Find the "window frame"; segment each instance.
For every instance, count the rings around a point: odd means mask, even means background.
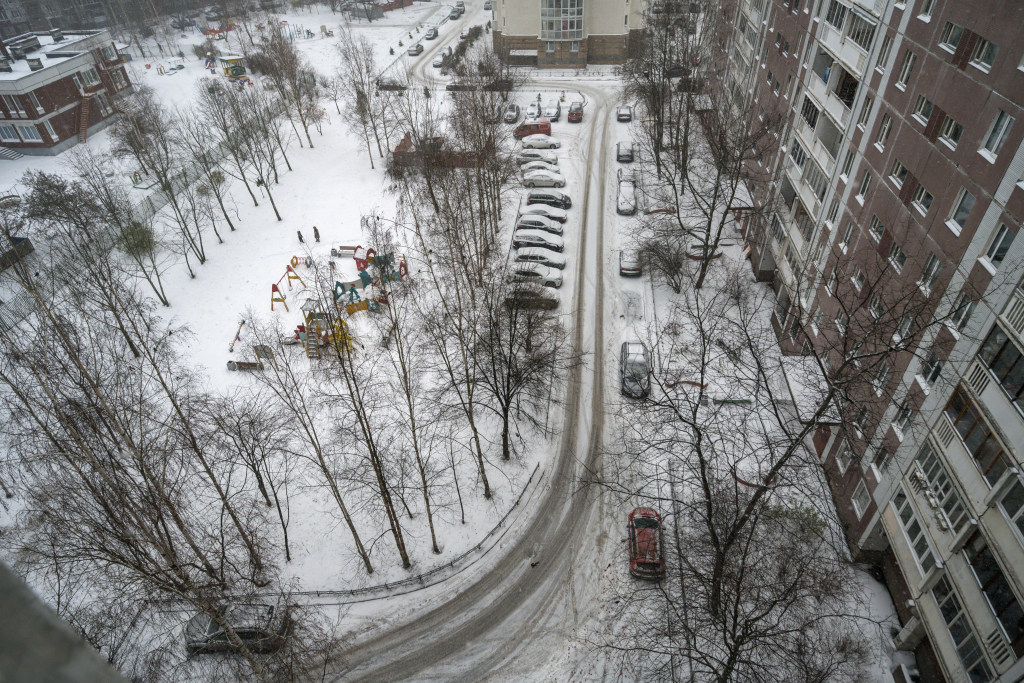
[[[43,143],[44,141],[37,128],[31,123],[26,124],[22,123],[20,124],[14,124],[24,143]],[[26,135],[26,131],[31,131],[35,136]]]
[[[892,128],[892,119],[888,113],[883,115],[883,116],[879,125],[878,133],[876,136],[875,146],[881,150],[885,147]]]
[[[1015,119],[1002,109],[999,109],[992,121],[985,136],[982,148],[978,151],[985,156],[990,156],[992,161],[997,157],[1005,143]]]
[[[870,189],[872,178],[870,171],[865,168],[856,198],[857,197],[863,205],[867,193]]]
[[[947,114],[940,127],[939,139],[951,149],[955,150],[964,132],[964,126]]]
[[[892,46],[894,42],[891,36],[886,33],[883,38],[875,69],[881,73],[884,73],[887,67],[886,66]]]
[[[905,53],[904,59],[901,65],[900,71],[895,82],[895,87],[905,90],[912,75],[913,69],[916,64],[917,56],[913,51],[908,48]]]
[[[972,52],[969,62],[971,65],[986,73],[990,72],[993,66],[999,51],[999,46],[986,39],[979,36],[978,40]]]
[[[872,502],[872,498],[870,493],[867,489],[863,477],[859,482],[851,498],[851,503],[857,516],[858,520],[863,519],[864,515]],[[858,501],[862,494],[867,499],[865,503]],[[861,509],[862,503],[864,507]]]
[[[964,27],[949,21],[947,21],[940,36],[939,43],[939,47],[944,49],[948,52],[953,53],[956,49],[962,39]],[[955,40],[950,40],[955,35]]]
[[[923,215],[927,215],[931,205],[934,203],[934,196],[926,189],[924,185],[919,183],[914,192],[914,195],[911,202]]]
[[[997,270],[1005,258],[1016,236],[1016,232],[1011,229],[1004,223],[1000,223],[1000,225],[994,233],[983,256],[992,268]]]
[[[898,158],[894,157],[890,169],[888,176],[891,181],[899,188],[902,188],[909,171]]]
[[[917,98],[912,116],[921,124],[926,125],[931,114],[934,109],[934,103],[932,102],[922,94],[919,94]]]

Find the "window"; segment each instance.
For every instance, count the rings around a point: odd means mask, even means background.
[[[858,519],[862,518],[870,504],[871,500],[871,496],[867,490],[864,481],[861,480],[856,489],[852,500]]]
[[[849,317],[845,312],[839,311],[834,321],[836,325],[837,331],[841,334],[845,334],[848,328]]]
[[[574,52],[575,53],[579,51],[579,42],[577,41],[574,41],[570,42],[570,52]]]
[[[919,185],[915,191],[912,202],[925,215],[933,202],[933,196],[925,189],[923,185]]]
[[[790,45],[789,41],[785,41],[782,50],[784,56],[788,56]]]
[[[828,180],[824,173],[821,171],[816,163],[810,162],[807,166],[805,179],[808,184],[819,201],[822,201],[828,188]]]
[[[855,153],[853,150],[849,150],[846,157],[841,171],[841,175],[848,177],[852,169],[852,166],[855,159]]]
[[[934,495],[938,502],[941,509],[954,533],[958,533],[970,518],[958,492],[948,474],[942,462],[934,448],[926,441],[922,447],[916,459],[928,482],[928,487]],[[898,419],[904,413],[908,416],[904,424],[909,425],[912,413],[905,402],[897,415]]]
[[[101,48],[101,53],[104,59],[108,61],[116,61],[117,57],[116,51],[112,45],[106,45]]]
[[[964,188],[960,191],[949,220],[957,226],[956,232],[958,233],[964,226],[976,201],[975,197]]]
[[[934,106],[932,102],[922,95],[919,95],[916,101],[913,115],[923,124],[926,124],[933,110]]]
[[[894,242],[889,251],[889,260],[898,274],[901,272],[906,263],[907,257],[905,253],[899,245]]]
[[[873,39],[876,27],[857,14],[852,14],[850,22],[847,30],[847,34],[851,40],[864,50],[869,51]]]
[[[931,350],[926,360],[922,363],[921,372],[921,376],[928,387],[932,387],[941,375],[943,366],[943,362],[934,350]]]
[[[829,8],[826,14],[825,21],[832,25],[838,30],[842,30],[843,25],[847,11],[847,7],[836,0],[830,0]]]
[[[879,128],[878,134],[876,138],[876,143],[878,147],[883,148],[886,143],[891,131],[892,122],[891,117],[886,113],[882,118]]]
[[[835,292],[838,284],[838,275],[834,267],[827,279],[825,286],[826,290],[830,295]]]
[[[938,258],[934,253],[930,253],[926,262],[921,278],[918,282],[919,285],[926,294],[930,293],[932,287],[937,279],[942,267],[942,265]]]
[[[888,448],[884,446],[880,446],[875,452],[872,463],[879,472],[884,472],[888,465],[890,460]]]
[[[774,86],[773,91],[776,96],[779,94],[781,85],[779,80],[776,79],[774,82]]]
[[[72,78],[77,88],[80,90],[84,87],[81,80],[78,74],[76,73],[77,74],[72,74]]]
[[[1014,342],[1010,340],[1008,336],[999,325],[995,325],[985,340],[979,353],[979,358],[991,371],[1012,402],[1024,411],[1024,355]]]
[[[120,69],[116,69],[111,72],[115,84],[115,88],[119,90],[124,89],[127,85],[127,83],[123,73]]]
[[[992,487],[1009,467],[1009,462],[999,442],[995,439],[987,425],[981,417],[981,412],[961,388],[957,388],[945,409],[945,414],[953,425],[968,452],[972,455],[983,476]]]
[[[976,304],[967,292],[963,292],[952,309],[950,317],[950,321],[953,327],[958,331],[963,331],[967,324],[976,306]]]
[[[790,155],[794,162],[798,167],[803,168],[807,158],[807,154],[798,140],[794,139],[791,148]]]
[[[894,181],[897,186],[902,187],[908,173],[907,169],[898,159],[894,159],[893,163],[890,170],[890,178]]]
[[[930,20],[935,4],[935,0],[923,0],[922,6],[918,15],[918,18],[925,20]]]
[[[892,423],[893,427],[897,430],[898,434],[902,437],[912,421],[913,412],[908,403],[905,400],[898,408]]]
[[[1017,656],[1024,654],[1024,610],[1012,589],[985,538],[979,530],[975,532],[965,546],[964,552],[978,582],[989,603],[990,607],[1002,626]]]
[[[774,78],[772,71],[768,71],[766,81],[769,85],[773,82]]]
[[[628,26],[628,16],[627,14],[624,18],[624,26]]]
[[[879,365],[872,383],[877,393],[881,394],[888,384],[892,376],[892,369],[887,360],[882,360]]]
[[[865,275],[860,267],[861,266],[856,266],[853,274],[851,277],[852,282],[857,291],[860,291],[865,281]]]
[[[916,55],[908,49],[905,54],[896,83],[897,88],[904,89],[908,83],[916,60]]]
[[[83,79],[86,85],[96,85],[100,84],[100,79],[95,69],[91,67],[89,67],[80,72]]]
[[[839,199],[833,199],[830,206],[826,216],[826,222],[830,224],[834,223],[838,214],[839,204]]]
[[[32,125],[17,125],[16,127],[23,140],[27,142],[42,142],[42,139],[37,129]]]
[[[979,38],[971,57],[971,64],[986,72],[990,70],[998,52],[998,46],[983,38]]]
[[[883,236],[885,231],[885,227],[878,218],[877,215],[872,215],[872,218],[869,224],[869,233],[876,242],[879,242]]]
[[[555,43],[550,41],[546,43],[546,52],[549,53],[553,53],[555,50]]]
[[[53,127],[49,120],[43,122],[44,127],[51,138],[54,142],[59,141],[59,138]]]
[[[869,171],[865,170],[862,179],[858,192],[858,197],[862,203],[870,187],[871,181],[871,175]]]
[[[869,311],[873,318],[878,319],[884,315],[885,310],[879,295],[875,294],[872,297],[869,303]]]
[[[956,148],[957,144],[963,133],[963,126],[950,116],[946,116],[940,130],[940,139],[952,149]]]
[[[824,312],[819,306],[816,311],[812,318],[811,323],[812,329],[816,335],[820,332],[824,314]]]
[[[863,104],[858,121],[858,125],[863,126],[867,123],[871,112],[872,98],[866,97]]]
[[[840,239],[839,244],[844,251],[848,248],[851,241],[854,229],[854,226],[852,222],[848,223],[845,231]]]
[[[885,70],[891,48],[893,43],[892,39],[889,35],[885,35],[883,38],[879,53],[876,69],[883,71]]]
[[[29,92],[28,96],[32,104],[40,115],[45,112],[45,111],[36,96],[34,92]]]
[[[990,264],[997,269],[1004,259],[1015,237],[1015,232],[1011,231],[1005,224],[1001,224],[994,237],[985,255]]]
[[[902,488],[898,488],[892,503],[908,540],[910,546],[923,574],[927,574],[935,564],[935,558],[929,546],[924,530],[916,518],[912,505]]]
[[[109,116],[112,112],[109,101],[107,97],[104,93],[100,93],[96,95],[97,103],[100,109],[101,113],[104,117]]]
[[[983,149],[988,152],[994,157],[998,154],[1006,140],[1010,129],[1014,121],[1013,117],[1009,116],[1005,111],[1000,110],[994,118],[984,144]]]
[[[13,126],[4,124],[0,124],[0,141],[9,142],[21,142]]]
[[[558,40],[580,40],[583,36],[583,19],[584,5],[583,0],[541,0],[541,29],[540,38],[545,41]],[[554,52],[554,46],[550,46],[549,52]],[[628,26],[628,14],[625,21]]]
[[[3,95],[3,99],[12,115],[13,116],[19,116],[17,115],[25,116],[25,112],[21,105],[20,101],[17,97],[9,95]]]
[[[944,48],[948,51],[953,52],[959,44],[964,32],[964,28],[951,22],[946,22],[940,37],[940,46]]]
[[[818,118],[820,112],[811,99],[805,96],[801,111],[801,115],[811,129],[815,128]]]
[[[1022,534],[1024,534],[1024,486],[1018,479],[1012,486],[1000,502],[1003,509],[1010,521],[1018,530]]]
[[[775,46],[777,47],[781,46],[781,45],[783,41],[783,37],[781,33],[777,33],[776,36],[775,42]]]
[[[932,590],[932,594],[947,625],[954,646],[971,683],[987,683],[994,678],[994,673],[986,658],[973,627],[963,608],[959,597],[947,576],[943,576]]]
[[[848,445],[844,442],[841,445],[835,455],[835,459],[839,469],[840,473],[844,473],[849,465],[852,458]]]
[[[858,434],[862,436],[866,429],[869,415],[866,406],[861,406],[858,411],[856,417],[854,418],[853,425]]]

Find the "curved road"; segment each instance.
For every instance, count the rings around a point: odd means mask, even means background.
[[[476,681],[512,673],[507,666],[515,660],[519,679],[526,669],[544,667],[547,655],[566,643],[552,638],[551,620],[558,621],[567,600],[579,588],[577,559],[582,550],[601,552],[607,539],[601,529],[603,513],[598,487],[587,486],[585,472],[600,471],[604,431],[605,201],[609,191],[605,171],[609,150],[609,128],[614,125],[611,97],[600,90],[573,82],[536,79],[529,86],[583,92],[589,100],[586,113],[589,125],[579,210],[583,213],[579,236],[578,264],[572,320],[572,346],[586,353],[586,362],[572,371],[568,381],[562,439],[549,478],[548,487],[526,529],[489,570],[451,600],[386,633],[354,646],[346,654],[340,680],[356,682],[415,680]],[[437,39],[418,59],[412,70],[414,77],[436,85],[429,62],[446,40]],[[483,2],[476,0],[469,11],[478,10]],[[542,650],[539,660],[528,653]],[[595,587],[597,582],[586,580],[584,586]],[[468,14],[455,25],[469,22]]]

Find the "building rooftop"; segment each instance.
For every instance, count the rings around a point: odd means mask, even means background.
[[[42,71],[85,53],[95,46],[93,39],[106,31],[75,31],[62,33],[62,40],[55,41],[52,33],[27,33],[3,41],[12,57],[8,61],[11,71],[0,71],[0,81],[16,81],[38,71]],[[32,59],[41,59],[42,69],[33,70],[28,62]],[[24,58],[12,59],[20,46],[24,51]]]

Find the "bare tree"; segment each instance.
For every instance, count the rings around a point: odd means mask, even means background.
[[[246,53],[247,60],[253,68],[266,74],[280,97],[286,114],[293,123],[297,120],[302,128],[310,148],[314,148],[309,130],[322,96],[317,80],[317,74],[295,44],[278,30],[269,30],[263,32],[254,49]]]

